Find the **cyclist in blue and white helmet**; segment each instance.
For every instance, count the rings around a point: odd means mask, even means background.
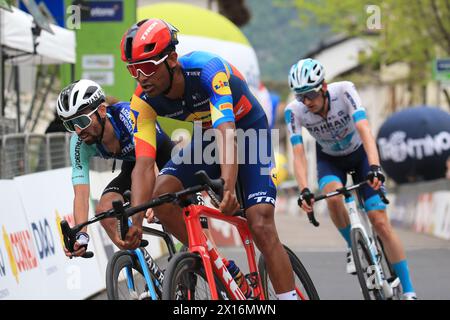
[[[340,81],[327,84],[324,79],[325,75],[323,66],[316,60],[308,58],[299,61],[291,67],[289,74],[289,84],[297,99],[288,104],[285,110],[285,120],[293,150],[294,172],[301,193],[300,204],[305,212],[311,212],[314,198],[308,186],[308,167],[301,129],[305,128],[316,141],[316,164],[319,189],[325,194],[346,185],[348,171],[354,170],[360,182],[367,179],[368,183],[362,190],[367,215],[386,250],[386,255],[401,283],[404,299],[413,300],[417,298],[411,279],[403,245],[389,221],[386,211],[386,205],[381,200],[376,190],[384,188],[383,183],[385,179],[380,163],[379,155],[362,100],[354,84],[349,81]],[[331,219],[341,234],[347,245],[347,273],[355,274],[356,268],[351,251],[350,223],[347,210],[341,198],[329,198],[327,203]]]
[[[326,104],[326,99],[327,85],[324,79],[325,73],[324,68],[320,62],[310,58],[302,59],[292,66],[289,73],[289,84],[291,89],[295,94],[296,100],[303,103],[314,113],[318,113],[322,112]],[[319,95],[322,95],[321,103],[314,103]]]

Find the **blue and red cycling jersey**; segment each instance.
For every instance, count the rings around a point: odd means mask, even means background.
[[[216,127],[225,122],[235,122],[237,128],[245,128],[265,115],[261,106],[251,92],[242,74],[233,66],[215,54],[199,51],[194,51],[179,58],[185,81],[184,97],[180,99],[170,99],[162,95],[152,98],[147,96],[139,85],[131,99],[131,117],[134,124],[134,133],[137,157],[141,156],[156,157],[156,117],[161,116],[188,122],[201,121],[204,128]]]

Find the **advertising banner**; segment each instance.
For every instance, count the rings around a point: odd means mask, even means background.
[[[28,219],[28,225],[31,236],[31,240],[35,247],[36,259],[42,270],[41,276],[47,291],[46,299],[82,299],[99,291],[104,287],[104,277],[100,274],[98,262],[95,258],[87,259],[80,258],[69,259],[64,255],[62,238],[59,225],[61,219],[67,219],[71,225],[73,206],[73,191],[71,183],[71,168],[61,169],[22,176],[14,179]],[[95,251],[90,246],[89,250]]]
[[[380,153],[381,165],[388,175],[398,184],[433,180],[446,177],[446,162],[450,155],[450,113],[435,107],[422,106],[416,107],[408,108],[393,114],[383,123],[378,133],[377,142]]]
[[[135,81],[129,74],[125,65],[121,60],[120,42],[125,31],[136,22],[136,0],[94,1],[65,0],[67,18],[77,23],[72,23],[76,34],[77,47],[74,80],[85,78],[98,82],[103,88],[106,94],[115,97],[123,101],[128,101],[133,93],[136,85]],[[63,85],[68,85],[70,81],[70,66],[63,69]]]
[[[0,213],[0,226],[1,230],[0,245],[0,299],[41,299],[47,292],[45,283],[43,270],[40,266],[39,254],[34,239],[32,230],[29,226],[16,186],[15,182],[11,180],[0,180],[0,193],[6,201],[2,201],[2,207]]]

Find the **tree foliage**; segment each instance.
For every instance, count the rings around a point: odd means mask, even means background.
[[[317,23],[330,26],[333,31],[355,36],[371,36],[375,41],[374,51],[370,58],[365,60],[366,63],[379,64],[388,64],[399,61],[408,63],[411,69],[410,80],[416,82],[426,82],[431,74],[430,62],[437,57],[450,57],[450,0],[412,0],[408,1],[392,0],[372,0],[369,5],[366,0],[276,0],[278,3],[298,9],[300,22],[303,26]]]

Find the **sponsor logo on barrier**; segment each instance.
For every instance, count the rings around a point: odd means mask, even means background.
[[[59,210],[55,210],[56,218],[57,229],[60,237],[61,245],[62,248],[65,248],[63,235],[62,232],[60,224],[62,220],[66,220],[69,224],[71,226],[75,225],[74,224],[74,218],[73,214],[64,215],[62,219],[58,211]]]
[[[378,144],[380,148],[380,156],[382,160],[386,161],[390,160],[397,163],[405,161],[408,157],[419,160],[427,157],[431,157],[436,155],[440,155],[450,149],[450,133],[443,131],[433,136],[429,135],[429,134],[422,138],[413,139],[407,137],[407,133],[403,131],[396,131],[390,134],[389,138],[378,138]]]
[[[19,274],[25,272],[32,270],[38,267],[38,260],[35,253],[31,237],[29,230],[24,230],[13,233],[10,236],[7,232],[4,226],[2,228],[3,232],[3,236],[7,250],[12,272],[15,278],[17,283],[19,283]]]
[[[31,226],[37,249],[39,255],[39,259],[42,260],[46,258],[55,254],[55,246],[54,241],[48,220],[46,219],[40,221],[31,223]]]

